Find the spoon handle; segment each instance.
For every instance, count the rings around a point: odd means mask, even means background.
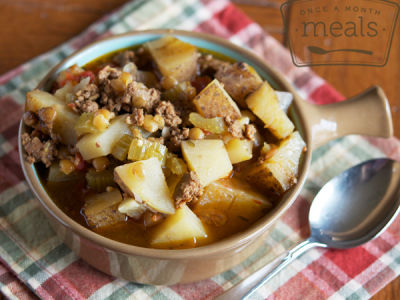
[[[326,245],[307,239],[296,246],[273,261],[267,265],[262,267],[258,270],[246,278],[236,285],[231,288],[221,295],[215,299],[218,300],[247,299],[260,287],[268,281],[291,262],[298,257],[308,250],[314,247],[326,247]]]

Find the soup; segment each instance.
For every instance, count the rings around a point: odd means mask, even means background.
[[[125,243],[145,247],[175,249],[198,247],[217,241],[245,229],[270,211],[283,195],[296,181],[298,165],[305,144],[286,112],[291,100],[291,94],[275,91],[250,65],[199,49],[172,36],[165,36],[133,49],[126,49],[109,54],[81,67],[75,65],[61,72],[54,83],[52,91],[33,90],[27,94],[24,122],[32,130],[21,137],[27,161],[35,164],[47,192],[57,205],[71,218],[101,235]]]

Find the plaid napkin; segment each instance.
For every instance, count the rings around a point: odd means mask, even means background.
[[[321,104],[343,100],[342,96],[308,69],[294,67],[287,51],[281,45],[230,3],[224,0],[180,0],[176,1],[158,0],[131,2],[97,22],[76,38],[0,77],[0,291],[9,298],[30,299],[38,297],[46,299],[126,298],[149,299],[209,299],[215,297],[306,237],[308,233],[307,212],[312,198],[323,184],[343,170],[362,161],[372,158],[386,156],[400,160],[400,142],[394,138],[387,140],[350,136],[333,141],[315,151],[308,180],[300,196],[295,203],[281,219],[263,246],[243,263],[224,273],[198,283],[169,286],[153,286],[137,284],[108,276],[94,269],[78,258],[58,238],[47,222],[25,181],[18,161],[17,136],[18,123],[22,115],[26,92],[34,88],[38,82],[52,66],[77,49],[98,38],[128,31],[133,29],[172,28],[208,32],[218,35],[251,49],[284,74],[297,88],[304,99]],[[355,249],[338,251],[318,249],[313,249],[293,263],[257,292],[254,298],[284,299],[367,298],[371,296],[400,273],[400,222],[398,218],[379,238]]]

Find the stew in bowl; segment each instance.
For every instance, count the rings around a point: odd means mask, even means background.
[[[169,35],[164,36],[132,48],[112,52],[81,66],[75,64],[58,73],[49,91],[35,90],[28,93],[23,120],[28,129],[21,137],[26,161],[35,164],[41,181],[47,192],[59,208],[76,222],[105,237],[124,243],[141,247],[175,249],[199,247],[218,241],[246,229],[276,206],[284,195],[297,181],[299,165],[306,144],[287,113],[294,96],[288,92],[276,91],[266,79],[261,77],[251,65],[196,46]]]

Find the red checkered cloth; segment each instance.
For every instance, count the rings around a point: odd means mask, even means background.
[[[148,299],[210,299],[228,289],[287,249],[304,239],[308,233],[307,214],[311,200],[321,186],[336,174],[349,167],[370,158],[386,156],[400,160],[400,142],[396,139],[376,139],[352,136],[332,141],[314,152],[309,178],[300,196],[289,210],[278,222],[274,230],[261,247],[243,263],[228,271],[198,283],[169,286],[153,286],[137,284],[108,276],[94,269],[78,258],[60,241],[46,221],[25,181],[18,162],[17,135],[19,121],[22,115],[26,92],[34,88],[50,67],[77,49],[98,38],[135,29],[164,28],[173,28],[213,33],[252,50],[285,75],[295,86],[304,99],[320,104],[344,100],[341,95],[308,68],[295,68],[287,50],[229,2],[224,0],[181,0],[172,2],[165,0],[137,0],[127,4],[90,27],[78,37],[0,77],[0,285],[1,292],[9,298],[28,299],[38,297],[46,299],[127,298]],[[355,249],[337,251],[322,249],[313,249],[301,257],[280,273],[254,295],[255,298],[282,299],[368,298],[400,273],[400,251],[399,220],[396,220],[379,238]]]

